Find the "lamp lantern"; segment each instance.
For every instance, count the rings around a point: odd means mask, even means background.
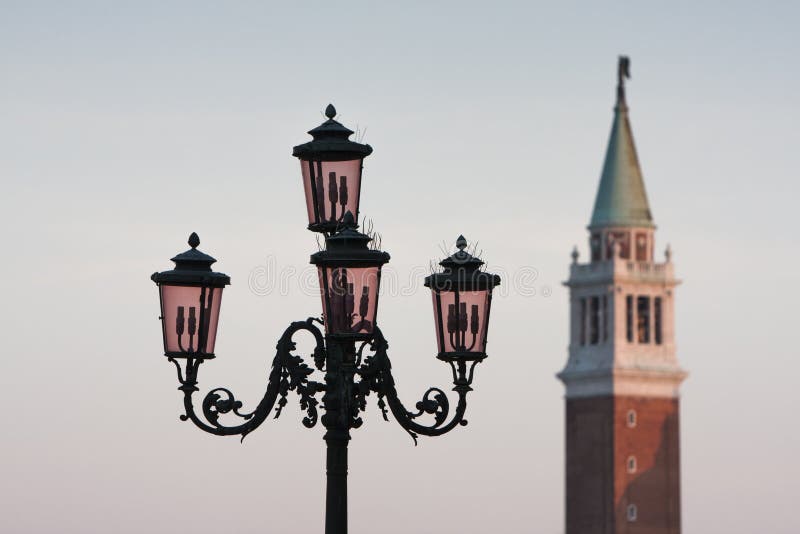
[[[440,262],[442,272],[432,274],[425,279],[425,286],[431,288],[433,303],[437,342],[439,350],[438,358],[447,361],[468,361],[481,360],[486,357],[486,345],[492,294],[493,288],[500,284],[500,276],[480,270],[484,262],[466,251],[468,244],[462,234],[456,242],[457,252]]]
[[[330,103],[325,112],[327,119],[324,123],[308,132],[313,137],[312,141],[294,147],[293,155],[300,159],[309,224],[308,230],[329,234],[334,233],[342,224],[345,214],[349,211],[358,221],[362,175],[363,159],[373,152],[371,146],[348,140],[354,132],[335,120],[336,110]]]
[[[213,358],[223,288],[230,283],[230,278],[225,274],[211,271],[211,266],[217,260],[197,249],[200,242],[197,233],[192,233],[188,241],[190,249],[171,258],[175,265],[174,269],[153,274],[151,278],[159,288],[164,349],[165,356],[172,357]]]
[[[372,238],[356,230],[353,215],[348,210],[342,220],[341,228],[337,233],[326,238],[326,249],[311,255],[311,263],[317,266],[320,282],[320,289],[322,298],[324,322],[326,334],[357,339],[365,339],[372,335],[376,324],[381,268],[390,258],[388,253],[368,248]]]

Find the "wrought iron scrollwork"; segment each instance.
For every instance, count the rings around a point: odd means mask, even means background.
[[[239,411],[242,406],[242,402],[235,399],[233,393],[226,388],[216,388],[208,393],[205,397],[202,404],[202,410],[205,417],[213,426],[219,427],[220,425],[218,421],[219,415],[232,412],[239,417],[246,420],[252,418],[253,413],[244,414]]]
[[[314,336],[316,344],[312,356],[316,369],[324,370],[326,355],[323,335],[315,324],[319,319],[310,318],[305,321],[293,322],[278,341],[264,396],[252,412],[247,413],[240,411],[243,405],[229,389],[220,387],[209,391],[203,399],[201,407],[204,420],[196,413],[192,397],[197,390],[197,378],[199,366],[205,359],[201,356],[182,358],[169,358],[176,366],[184,397],[185,414],[181,415],[181,420],[190,420],[204,431],[218,435],[241,435],[242,439],[266,420],[276,403],[275,418],[279,417],[284,406],[289,392],[294,391],[300,398],[300,406],[306,412],[302,422],[308,428],[314,427],[318,420],[318,401],[314,395],[325,390],[325,384],[308,379],[315,371],[305,363],[303,357],[292,354],[296,347],[293,337],[297,332],[306,331]],[[220,415],[231,414],[245,421],[238,425],[226,426],[220,420]],[[178,359],[186,361],[184,369]]]
[[[388,421],[387,406],[397,421],[409,434],[416,444],[418,435],[437,436],[445,433],[460,425],[464,426],[468,423],[464,418],[467,403],[466,397],[471,388],[474,367],[480,360],[470,362],[456,361],[449,362],[453,370],[454,389],[459,399],[451,416],[451,406],[447,395],[442,389],[435,387],[429,388],[415,405],[416,411],[409,411],[399,399],[391,371],[391,363],[387,355],[388,343],[376,326],[373,338],[363,343],[357,352],[358,374],[361,378],[354,388],[356,404],[363,410],[369,392],[375,392],[378,398],[378,405],[382,412],[384,419]],[[417,419],[426,415],[433,417],[433,422],[427,425],[419,423]],[[363,355],[365,347],[369,347],[374,353],[367,356]]]
[[[278,341],[264,396],[252,412],[242,411],[243,405],[228,388],[220,387],[206,393],[201,405],[202,418],[196,411],[193,402],[193,395],[197,390],[198,369],[205,359],[199,355],[185,358],[169,358],[176,366],[184,397],[185,414],[181,415],[181,420],[190,420],[204,431],[218,435],[241,435],[242,439],[265,421],[273,411],[277,419],[286,405],[289,392],[298,394],[301,409],[305,412],[302,422],[308,429],[318,424],[320,403],[316,397],[316,393],[325,392],[322,400],[327,414],[321,419],[327,429],[346,433],[364,424],[360,414],[365,410],[370,393],[376,393],[378,407],[387,422],[389,411],[417,444],[418,435],[437,436],[468,423],[464,418],[475,365],[483,359],[467,360],[458,357],[445,359],[451,366],[457,402],[453,406],[444,390],[437,387],[428,388],[412,410],[407,409],[398,397],[387,351],[388,343],[376,326],[371,338],[362,342],[357,350],[353,345],[336,341],[326,349],[326,341],[316,323],[320,320],[311,318],[290,325]],[[299,331],[307,331],[314,336],[316,343],[312,356],[315,368],[326,373],[325,384],[311,380],[314,371],[299,354],[295,356],[296,344],[292,337]],[[228,426],[221,421],[223,415],[234,416],[241,420],[240,424]],[[433,418],[427,424],[420,421],[426,418]]]

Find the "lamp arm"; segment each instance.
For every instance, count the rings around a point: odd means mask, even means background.
[[[275,418],[279,417],[284,406],[289,391],[295,391],[300,397],[300,406],[307,413],[302,422],[308,429],[316,425],[318,417],[316,393],[326,390],[324,384],[307,379],[314,371],[304,362],[302,357],[291,353],[297,348],[292,336],[303,329],[314,336],[316,343],[313,356],[316,369],[322,370],[325,362],[325,350],[324,339],[319,329],[313,323],[318,319],[310,318],[305,321],[293,322],[279,339],[269,376],[266,392],[254,410],[249,413],[241,413],[242,404],[229,389],[220,387],[210,391],[205,395],[201,407],[203,418],[200,417],[195,409],[192,397],[197,390],[197,379],[198,369],[204,358],[187,358],[185,374],[175,358],[168,358],[176,365],[181,386],[178,388],[184,392],[184,402],[185,414],[180,416],[181,420],[190,420],[203,431],[220,436],[233,435],[241,435],[242,439],[264,422],[272,411],[276,401],[278,405],[275,411]],[[219,415],[232,413],[246,422],[233,426],[223,425],[219,420]]]
[[[369,345],[375,353],[362,359],[363,363],[357,371],[361,378],[355,389],[362,409],[369,391],[374,391],[378,397],[378,406],[382,410],[384,419],[388,421],[386,404],[399,424],[409,433],[416,444],[418,435],[437,436],[447,433],[458,425],[464,426],[468,423],[464,418],[467,405],[467,393],[472,389],[465,379],[457,375],[454,367],[454,389],[459,398],[451,419],[450,416],[450,402],[446,393],[440,388],[430,387],[416,405],[416,412],[409,411],[399,399],[391,371],[391,363],[387,355],[388,344],[379,329],[375,326],[373,338],[363,344],[359,350],[359,360],[364,347]],[[424,425],[414,421],[424,414],[433,415],[434,421],[429,425]],[[471,381],[472,369],[470,369],[469,377]],[[473,362],[472,368],[478,362]]]

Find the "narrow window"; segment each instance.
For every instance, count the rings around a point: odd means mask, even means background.
[[[602,295],[602,341],[606,342],[608,338],[608,334],[610,317],[608,313],[608,300],[607,295]]]
[[[619,257],[625,259],[631,259],[630,233],[626,232],[612,232],[607,235],[607,257],[612,259],[614,244],[618,247]]]
[[[626,337],[628,342],[633,342],[633,295],[626,295]]]
[[[629,504],[627,508],[627,520],[630,522],[634,522],[637,520],[638,512],[637,508],[635,504]]]
[[[632,409],[627,412],[626,417],[626,421],[627,427],[632,428],[636,427],[637,421],[637,414],[635,410]]]
[[[630,475],[631,474],[635,473],[637,470],[637,462],[635,456],[629,456],[627,460],[627,471]]]
[[[589,331],[590,343],[595,346],[599,340],[599,297],[595,296],[591,297],[589,302],[590,308],[589,312],[590,314],[590,329]]]
[[[647,261],[648,257],[647,250],[647,237],[645,233],[636,233],[636,261]]]
[[[654,315],[655,343],[661,345],[663,340],[662,333],[662,297],[654,297]]]
[[[579,339],[581,345],[586,345],[586,326],[587,320],[586,300],[585,298],[581,298],[579,303],[580,313]]]
[[[612,234],[608,233],[605,236],[606,259],[611,259],[615,256],[613,254],[614,246],[614,238]]]
[[[639,296],[637,299],[637,321],[638,343],[650,343],[650,297],[646,296]]]
[[[630,234],[627,232],[620,234],[616,238],[620,240],[620,254],[621,258],[626,259],[631,259],[631,251]]]
[[[593,262],[600,261],[601,257],[601,237],[599,233],[593,233],[590,240],[591,256],[591,261]]]

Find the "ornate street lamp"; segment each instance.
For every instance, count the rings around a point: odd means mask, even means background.
[[[418,435],[438,436],[467,423],[464,417],[475,365],[487,357],[485,352],[492,289],[501,282],[498,276],[482,271],[483,262],[468,253],[466,240],[461,235],[456,244],[458,251],[440,263],[443,270],[426,278],[425,285],[432,289],[439,359],[450,363],[458,402],[452,414],[447,394],[439,388],[429,388],[411,411],[398,399],[387,351],[388,345],[376,323],[381,269],[390,256],[370,245],[373,239],[357,230],[356,218],[360,193],[361,159],[372,151],[370,147],[347,140],[352,132],[334,120],[335,110],[328,105],[328,121],[310,132],[315,140],[294,148],[294,154],[301,158],[309,216],[309,229],[325,234],[325,248],[311,256],[311,263],[318,267],[323,316],[292,323],[279,340],[263,398],[252,412],[242,412],[242,404],[227,388],[216,388],[204,395],[200,416],[193,403],[200,363],[213,358],[222,289],[231,282],[227,275],[210,271],[215,259],[197,250],[199,239],[194,232],[189,238],[190,250],[174,257],[175,269],[151,275],[159,287],[165,356],[176,366],[184,398],[183,420],[190,420],[203,431],[218,435],[241,435],[243,439],[274,412],[279,417],[291,390],[298,394],[305,416],[301,422],[310,429],[319,421],[317,394],[321,393],[327,452],[326,534],[347,534],[347,450],[351,430],[361,426],[367,398],[373,392],[386,421],[389,411],[416,442]],[[315,371],[298,355],[291,353],[296,348],[293,336],[301,330],[312,334],[316,343],[312,358],[315,369],[324,372],[324,382],[310,380]],[[240,424],[226,425],[220,420],[226,414],[240,418]],[[416,420],[424,415],[433,419],[427,425]],[[328,173],[328,181],[318,179]],[[324,335],[317,324],[324,325]]]

